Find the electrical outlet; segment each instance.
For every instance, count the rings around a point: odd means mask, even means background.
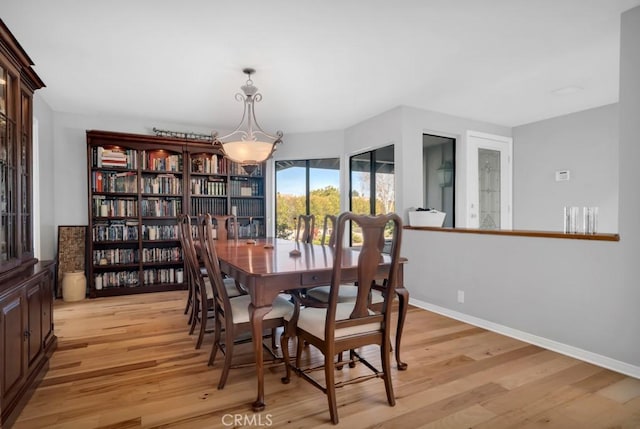
[[[458,290],[457,293],[457,299],[458,303],[464,303],[465,298],[463,290]]]

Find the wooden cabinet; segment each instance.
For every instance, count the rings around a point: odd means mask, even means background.
[[[91,297],[171,290],[185,288],[184,266],[176,221],[177,214],[188,213],[193,216],[204,213],[223,215],[236,211],[239,221],[239,238],[265,236],[264,165],[259,166],[249,176],[236,164],[223,157],[219,147],[210,143],[183,139],[92,130],[87,132],[87,158],[89,217],[89,285]]]
[[[54,264],[50,262],[39,263],[34,257],[32,221],[32,152],[33,92],[45,85],[32,69],[33,62],[0,19],[0,428],[7,428],[13,421],[28,398],[33,386],[44,373],[48,365],[48,360],[56,345],[52,313]]]
[[[53,334],[52,307],[54,268],[54,262],[42,262],[35,265],[10,282],[3,284],[0,294],[0,398],[1,422],[8,425],[15,419],[21,407],[27,401],[31,386],[41,377],[48,366],[48,360],[56,346],[56,338]]]

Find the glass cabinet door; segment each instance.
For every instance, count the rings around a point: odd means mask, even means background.
[[[32,252],[32,228],[31,213],[32,209],[31,204],[31,164],[32,160],[31,151],[31,140],[32,114],[31,99],[28,94],[22,93],[21,100],[21,129],[19,154],[20,164],[20,190],[19,213],[21,225],[19,238],[21,247],[19,252],[24,255]]]
[[[14,158],[15,136],[15,118],[13,114],[13,109],[11,95],[13,90],[12,77],[5,68],[0,67],[0,262],[6,261],[16,256],[15,241],[15,205],[14,201],[15,195],[15,165]]]

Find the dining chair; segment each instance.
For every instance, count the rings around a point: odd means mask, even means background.
[[[321,244],[334,248],[336,243],[336,228],[337,216],[327,214],[324,219],[323,226],[323,231],[321,240]],[[307,289],[306,294],[307,298],[316,300],[320,302],[326,303],[328,302],[330,287],[328,286],[319,286]],[[349,302],[355,300],[357,293],[357,288],[352,283],[341,285],[338,297],[338,302]]]
[[[215,239],[222,241],[233,239],[237,240],[239,237],[239,225],[236,215],[211,215],[212,220],[215,221],[216,227],[216,235]],[[241,294],[244,294],[244,288],[238,281],[234,279],[236,287]],[[223,279],[228,279],[232,278],[227,273],[223,273]],[[224,281],[230,282],[230,280],[226,280]],[[200,217],[198,222],[201,222]]]
[[[178,215],[179,228],[185,264],[187,268],[189,276],[188,284],[190,289],[189,293],[192,297],[192,313],[189,334],[192,335],[199,324],[198,337],[196,344],[196,350],[200,348],[204,340],[205,334],[210,333],[211,329],[207,329],[208,321],[216,316],[213,310],[213,292],[210,280],[206,274],[201,268],[199,253],[196,248],[195,242],[193,236],[191,217],[185,214]],[[235,280],[231,279],[225,279],[224,282],[225,287],[231,296],[237,296],[244,292],[237,288]]]
[[[215,316],[214,340],[208,364],[214,365],[218,349],[224,353],[224,364],[217,388],[224,389],[232,364],[234,346],[243,334],[251,333],[251,326],[249,310],[251,299],[249,295],[230,297],[228,291],[224,284],[221,270],[215,247],[215,242],[213,238],[213,228],[211,215],[204,215],[198,222],[200,239],[204,263],[213,287],[214,299],[213,305]],[[272,310],[264,316],[263,325],[265,329],[271,329],[272,341],[275,341],[275,329],[284,325],[286,316],[290,316],[293,310],[293,304],[281,297],[277,297],[272,304]],[[221,333],[223,329],[225,333],[223,342]]]
[[[233,215],[210,215],[215,222],[217,227],[216,230],[216,239],[221,240],[228,240],[230,237],[235,239],[238,238],[238,228],[237,217]]]
[[[361,226],[363,242],[358,254],[357,279],[357,296],[355,301],[339,303],[338,296],[341,283],[343,254],[347,251],[341,245],[335,248],[329,299],[326,308],[302,307],[296,295],[293,315],[286,317],[287,323],[281,339],[281,346],[286,366],[286,373],[282,380],[285,384],[290,383],[291,370],[327,394],[331,423],[338,424],[338,416],[335,388],[372,378],[384,379],[387,400],[390,406],[395,406],[395,400],[390,369],[390,336],[392,299],[397,281],[402,233],[402,221],[396,213],[375,216],[359,215],[347,212],[338,217],[337,224],[336,243],[343,243],[346,224],[350,221]],[[346,350],[352,351],[349,358],[355,362],[360,360],[373,374],[335,380],[335,369],[344,363],[335,360],[335,356]],[[301,368],[303,345],[304,341],[315,347],[324,355],[324,365],[320,367]],[[390,257],[390,263],[383,276],[379,275],[379,270],[383,247],[385,230],[389,222],[393,223]],[[368,345],[377,345],[380,350],[381,370],[366,360],[357,350]],[[383,302],[381,306],[373,306],[370,300],[371,288],[383,289]],[[297,337],[297,349],[295,363],[291,363],[288,348],[289,338]],[[313,371],[324,368],[325,381],[324,385],[309,374]],[[388,280],[384,285],[376,282],[381,276]]]
[[[313,240],[315,224],[315,215],[311,214],[312,215],[298,215],[297,223],[296,236],[295,240],[300,242],[307,243],[311,243]]]
[[[193,277],[191,273],[191,269],[183,250],[184,274],[184,279],[186,282],[188,291],[184,314],[189,314],[188,324],[192,326],[195,311],[194,310],[194,298],[193,296],[194,292]],[[185,249],[187,245],[185,241],[185,235],[183,232],[183,214],[179,214],[176,219],[178,227],[178,237],[181,245],[181,249]]]
[[[327,245],[333,247],[335,246],[335,236],[337,216],[329,214],[326,214],[324,218],[323,225],[323,230],[321,240],[321,245]]]

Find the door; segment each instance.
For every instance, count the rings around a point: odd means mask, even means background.
[[[2,377],[0,385],[3,389],[0,393],[0,399],[6,404],[18,391],[26,372],[25,351],[24,343],[27,337],[25,334],[26,330],[24,317],[25,307],[25,295],[21,288],[0,300],[0,377]]]
[[[467,227],[483,229],[511,229],[512,225],[512,138],[471,131],[467,131]]]

